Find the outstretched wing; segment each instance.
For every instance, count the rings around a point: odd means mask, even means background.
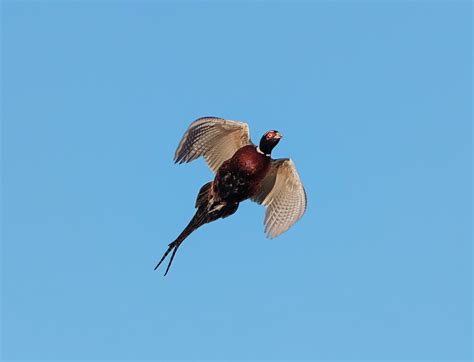
[[[252,198],[253,201],[266,206],[265,221],[265,231],[268,237],[273,238],[281,234],[286,231],[301,218],[305,211],[307,202],[306,193],[295,166],[291,159],[278,159],[272,161],[272,165],[270,170],[262,181],[257,192]]]
[[[211,117],[204,117],[193,122],[189,127],[183,136],[175,153],[174,159],[176,163],[181,163],[193,161],[200,156],[204,157],[207,163],[214,173],[216,172],[223,162],[231,158],[237,150],[246,145],[251,144],[248,125],[242,122],[227,120],[221,118]]]

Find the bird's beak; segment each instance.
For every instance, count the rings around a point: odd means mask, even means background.
[[[280,139],[284,136],[279,132],[276,132],[275,137],[275,138]]]

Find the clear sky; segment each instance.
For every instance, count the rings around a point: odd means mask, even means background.
[[[237,2],[225,4],[210,2],[95,2],[6,1],[2,2],[2,351],[4,359],[174,359],[453,360],[470,360],[472,335],[471,86],[472,10],[470,2],[311,2],[303,3]],[[267,129],[278,129],[284,136],[273,156],[293,158],[306,187],[309,203],[306,215],[290,231],[272,241],[263,237],[263,207],[245,201],[234,216],[203,227],[184,242],[167,277],[152,267],[193,215],[196,192],[213,176],[202,160],[177,166],[171,161],[180,138],[191,121],[209,114],[248,122],[255,142]]]

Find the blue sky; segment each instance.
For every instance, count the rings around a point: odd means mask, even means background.
[[[236,2],[225,4],[210,2],[2,2],[2,354],[4,359],[60,359],[170,359],[467,360],[472,356],[472,227],[471,154],[472,10],[470,2],[310,2],[304,3]],[[262,207],[246,201],[234,216],[200,228],[181,246],[169,275],[152,271],[156,262],[193,215],[196,192],[213,176],[202,160],[178,166],[171,163],[175,148],[191,120],[208,114],[248,122],[255,141],[268,129],[279,129],[284,135],[273,156],[293,158],[308,192],[308,213],[288,232],[275,240],[264,239]]]

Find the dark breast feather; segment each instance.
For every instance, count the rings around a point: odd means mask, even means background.
[[[251,197],[263,178],[269,170],[271,158],[263,154],[259,153],[254,145],[249,145],[243,147],[236,152],[232,158],[224,162],[217,172],[215,177],[213,190],[219,199],[231,202],[240,202]]]

